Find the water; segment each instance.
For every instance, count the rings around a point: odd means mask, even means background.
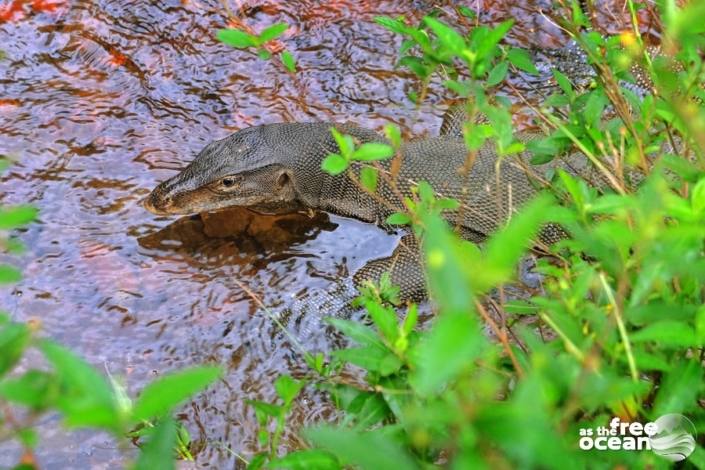
[[[298,377],[307,372],[300,353],[249,295],[253,294],[274,310],[309,292],[326,290],[370,259],[390,254],[397,240],[370,225],[325,215],[268,217],[235,210],[205,217],[166,218],[149,215],[138,203],[157,183],[172,175],[209,142],[246,126],[272,122],[325,120],[350,121],[379,130],[387,122],[397,123],[407,136],[434,135],[440,125],[442,106],[415,110],[405,96],[414,87],[410,75],[394,68],[399,40],[372,22],[375,15],[422,17],[434,1],[275,1],[269,2],[194,0],[145,2],[124,0],[4,2],[0,8],[0,111],[0,151],[18,160],[2,177],[1,203],[31,202],[41,209],[40,221],[18,235],[29,248],[19,261],[26,278],[14,287],[0,289],[0,303],[17,321],[38,320],[43,334],[65,344],[99,368],[124,379],[133,397],[149,379],[174,369],[204,363],[221,364],[227,371],[222,380],[188,404],[178,416],[198,443],[194,449],[199,466],[233,467],[237,453],[247,458],[257,451],[255,415],[245,399],[272,400],[274,379],[284,372]],[[52,416],[42,421],[39,461],[45,468],[110,468],[119,464],[121,453],[107,436],[85,432],[65,434]],[[295,79],[275,62],[263,62],[253,54],[229,48],[214,39],[215,30],[234,23],[235,16],[257,31],[280,20],[292,25],[281,40],[297,59],[300,71]],[[521,24],[510,40],[517,44],[559,45],[558,29],[528,3],[466,2],[482,8],[482,21],[495,22],[514,16]],[[298,401],[289,427],[336,416],[324,395],[308,390]],[[305,349],[325,348],[331,336],[321,330],[302,339]],[[19,450],[7,444],[0,446],[0,466],[17,463]],[[427,103],[444,105],[440,87],[432,86]],[[283,445],[290,448],[299,444],[287,433]]]

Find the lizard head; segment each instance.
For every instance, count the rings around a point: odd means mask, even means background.
[[[273,129],[266,129],[272,126],[256,126],[239,131],[226,138],[208,144],[187,167],[178,174],[158,185],[144,200],[144,207],[151,212],[160,215],[184,215],[212,211],[234,206],[247,207],[259,212],[269,214],[291,212],[300,208],[297,198],[294,170],[287,162],[293,149],[287,150],[285,145],[275,145],[270,137]]]

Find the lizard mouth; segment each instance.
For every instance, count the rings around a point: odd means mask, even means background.
[[[155,215],[164,216],[190,215],[207,212],[211,213],[225,211],[234,207],[244,207],[260,213],[269,215],[282,212],[276,205],[262,204],[260,199],[249,201],[245,199],[228,199],[213,193],[206,188],[172,196],[154,191],[139,202],[146,210]]]
[[[162,207],[158,207],[154,202],[151,194],[139,201],[139,204],[152,214],[159,215],[169,215],[173,213]]]
[[[153,214],[162,216],[169,215],[188,215],[196,213],[201,211],[184,210],[179,204],[175,204],[173,198],[170,196],[166,196],[159,194],[153,192],[139,202],[148,211]]]

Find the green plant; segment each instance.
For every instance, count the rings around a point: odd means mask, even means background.
[[[164,375],[145,386],[137,399],[131,401],[123,387],[111,377],[107,379],[75,354],[51,340],[40,336],[35,326],[12,321],[7,314],[0,312],[0,441],[17,440],[25,448],[22,462],[26,468],[34,468],[33,451],[40,443],[34,428],[41,417],[50,412],[60,412],[65,425],[70,428],[92,428],[107,431],[121,443],[121,448],[127,452],[126,437],[130,436],[140,443],[140,452],[133,467],[137,469],[174,468],[174,454],[183,459],[193,459],[188,448],[189,440],[187,431],[170,417],[176,406],[214,381],[221,375],[220,367],[196,367]],[[33,206],[21,205],[0,208],[0,228],[3,232],[23,227],[35,219],[38,213]],[[20,270],[4,263],[0,268],[0,283],[16,282],[21,279]],[[22,359],[33,349],[40,352],[49,367],[28,368]],[[24,247],[18,240],[3,236],[0,241],[3,252],[20,253]],[[5,168],[9,161],[3,158],[0,162],[0,168]]]
[[[598,182],[563,171],[534,172],[545,191],[521,210],[481,248],[458,238],[441,214],[456,205],[451,201],[437,199],[431,186],[420,182],[414,198],[403,201],[406,210],[390,217],[389,223],[408,224],[422,241],[429,290],[438,312],[429,330],[415,331],[416,307],[408,306],[403,320],[398,320],[388,285],[367,287],[358,303],[367,309],[372,326],[336,319],[329,321],[357,345],[308,361],[316,375],[309,382],[327,391],[345,414],[339,423],[312,426],[301,433],[310,447],[281,457],[269,452],[268,468],[339,468],[349,465],[362,468],[611,468],[668,468],[671,461],[646,451],[580,449],[582,433],[618,421],[646,423],[671,412],[688,416],[701,436],[705,428],[703,364],[705,356],[705,166],[702,48],[705,44],[705,7],[698,1],[680,9],[671,1],[659,2],[665,29],[662,56],[648,56],[635,22],[633,32],[609,39],[592,32],[577,2],[564,5],[572,17],[559,20],[585,50],[595,71],[595,85],[587,90],[575,90],[566,76],[556,71],[557,91],[536,112],[547,135],[528,144],[515,135],[508,102],[490,93],[506,76],[510,64],[533,73],[528,55],[499,45],[511,23],[459,32],[435,17],[424,18],[421,28],[408,26],[403,19],[379,18],[377,23],[405,37],[400,63],[418,75],[422,87],[410,99],[422,102],[432,74],[443,74],[447,89],[468,101],[464,138],[470,156],[489,140],[500,158],[514,158],[525,150],[532,153],[532,163],[545,163],[577,148],[598,176]],[[502,291],[515,278],[517,265],[545,223],[560,224],[570,236],[550,247],[550,256],[540,258],[535,270],[543,275],[541,292],[530,299],[508,299]],[[375,158],[390,158],[395,149],[375,150],[373,160],[351,140],[334,132],[341,153],[330,155],[322,167],[331,174],[373,167]],[[628,85],[635,70],[649,77],[653,93],[641,98]],[[705,454],[701,437],[685,464],[705,469]],[[352,366],[363,372],[364,384],[348,380],[342,371]],[[495,334],[490,341],[482,330],[483,323]],[[636,5],[628,2],[634,21]],[[362,185],[374,193],[376,184]],[[477,122],[482,114],[490,123]]]
[[[219,30],[216,37],[222,42],[233,47],[240,49],[245,49],[254,48],[258,56],[263,60],[267,60],[272,57],[272,53],[267,47],[267,45],[282,35],[289,27],[284,23],[277,23],[266,28],[259,34],[250,33],[241,29],[232,28]],[[296,69],[296,62],[294,56],[288,51],[284,49],[279,52],[279,57],[281,62],[290,73],[295,73]]]
[[[290,411],[294,400],[302,388],[305,383],[295,380],[289,376],[285,375],[279,377],[274,384],[275,391],[281,400],[283,404],[274,404],[258,401],[251,400],[247,402],[254,407],[258,422],[261,427],[259,434],[259,444],[266,447],[270,450],[265,453],[261,453],[255,456],[249,464],[248,468],[261,468],[264,463],[268,460],[275,463],[280,440],[286,421],[286,416]],[[269,423],[273,420],[275,428],[273,432],[268,432]]]

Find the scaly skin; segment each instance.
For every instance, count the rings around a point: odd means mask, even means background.
[[[382,177],[375,195],[371,195],[358,185],[360,164],[353,164],[348,174],[332,176],[320,169],[323,158],[339,149],[330,132],[331,126],[354,137],[358,142],[386,141],[375,132],[347,124],[319,123],[290,123],[265,125],[244,129],[222,140],[210,144],[182,172],[159,185],[146,199],[144,207],[156,214],[189,214],[220,209],[231,206],[244,206],[263,213],[281,213],[302,210],[320,210],[384,226],[384,222],[389,215],[404,208],[399,196],[411,198],[413,186],[421,180],[428,181],[440,196],[456,198],[463,206],[460,212],[450,211],[444,215],[451,223],[459,225],[465,238],[475,241],[481,240],[506,222],[510,215],[537,193],[526,171],[530,156],[527,152],[515,159],[504,159],[498,164],[492,145],[480,149],[469,172],[462,172],[468,154],[462,139],[446,136],[409,142],[400,148],[400,166],[395,189]],[[371,262],[354,276],[358,284],[366,279],[377,280],[384,270],[392,270],[392,281],[400,285],[402,299],[421,299],[425,296],[423,272],[417,261],[417,242],[408,234],[401,246],[388,258]],[[560,165],[574,172],[583,172],[587,170],[583,156],[575,155],[547,166]],[[542,235],[547,242],[555,239],[558,234],[549,230]],[[382,163],[383,171],[388,171],[391,164],[390,160]],[[529,140],[539,135],[526,134],[520,137]]]
[[[465,117],[463,107],[451,109],[444,120],[440,137],[405,143],[397,157],[401,163],[395,188],[381,177],[376,195],[371,195],[358,185],[360,164],[353,164],[347,174],[334,177],[321,170],[321,163],[328,154],[340,152],[330,131],[331,127],[354,137],[358,143],[387,141],[375,132],[349,124],[313,123],[272,124],[248,128],[206,146],[182,172],[157,186],[143,203],[150,212],[162,215],[189,214],[211,211],[233,206],[242,206],[266,214],[286,213],[304,210],[321,210],[384,226],[387,216],[404,208],[400,197],[412,197],[411,188],[420,181],[428,181],[440,196],[455,198],[463,206],[459,212],[448,212],[444,215],[453,225],[458,225],[463,236],[471,241],[480,241],[506,222],[513,212],[535,195],[536,189],[526,169],[541,174],[546,168],[559,166],[596,183],[599,179],[581,154],[573,154],[540,167],[528,165],[529,152],[498,162],[491,143],[479,150],[470,169],[466,171],[468,153],[461,138],[461,125]],[[393,282],[401,287],[401,298],[418,300],[425,297],[424,277],[418,254],[418,242],[408,233],[390,257],[372,261],[355,274],[354,279],[357,285],[367,279],[378,280],[383,272],[390,270]],[[581,52],[573,44],[545,55],[555,59],[554,66],[571,77],[580,87],[595,76]],[[542,234],[542,239],[549,243],[563,235],[556,227],[548,227]],[[518,135],[521,140],[528,141],[540,137],[537,133]],[[391,161],[382,162],[383,171],[389,172]],[[645,90],[645,84],[639,83],[637,92]]]

